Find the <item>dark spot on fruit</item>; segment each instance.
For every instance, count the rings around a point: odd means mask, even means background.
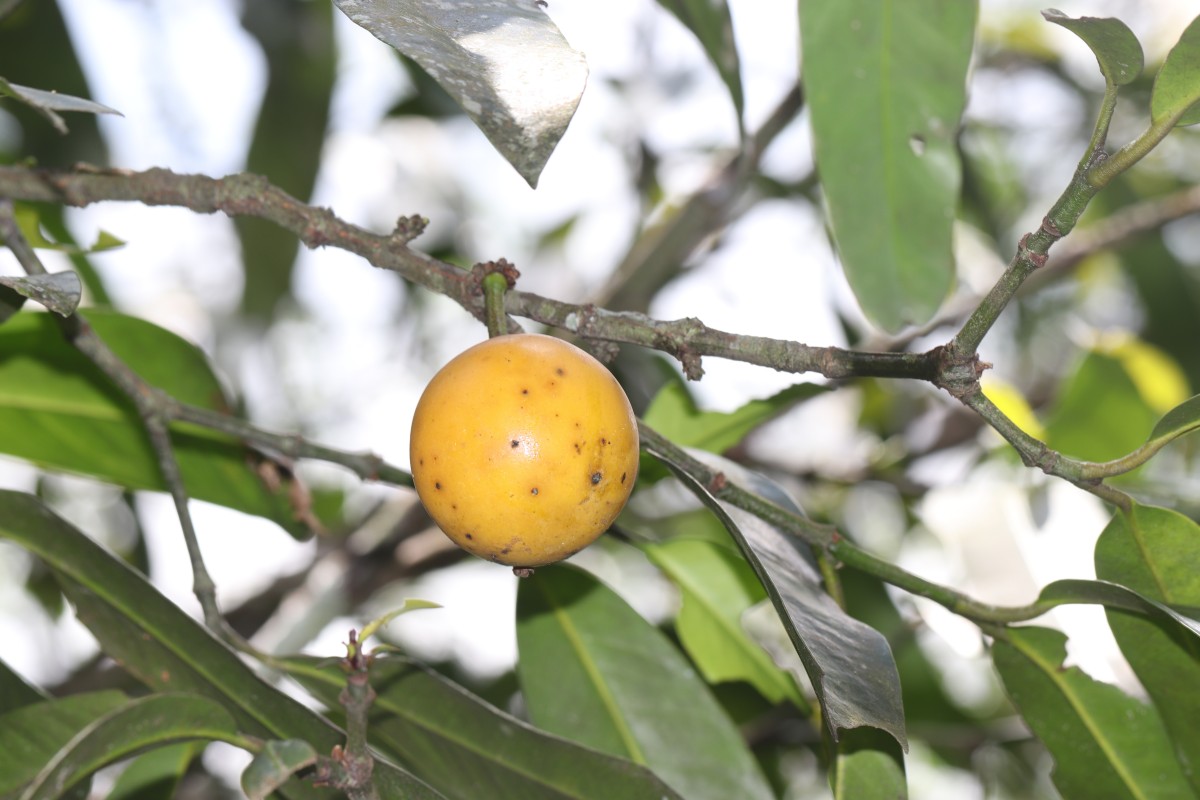
[[[517,440],[511,440],[510,445],[510,447],[516,449],[519,445],[519,441]]]
[[[602,479],[602,472],[596,472],[591,475],[591,484],[596,485],[600,483]]]
[[[574,448],[577,454],[581,454],[581,443],[576,442],[578,443],[574,443]]]
[[[501,550],[501,555],[506,555],[511,552],[511,546],[507,546]]]
[[[601,446],[605,446],[609,443],[608,442],[606,438],[602,437],[599,441]]]
[[[622,473],[620,480],[622,484],[626,481],[627,475],[626,473]]]
[[[535,487],[531,489],[531,494],[536,496],[537,494],[538,496],[539,491],[537,487]]]
[[[529,390],[527,388],[523,388],[521,391],[522,395],[527,395],[529,394]]]
[[[565,371],[562,367],[558,367],[555,371],[557,375],[561,376],[565,376]]]
[[[456,510],[458,509],[457,504],[452,504],[451,506],[452,510]],[[470,538],[470,537],[468,534],[468,538]]]
[[[435,489],[437,490],[441,490],[442,486],[440,482],[435,482]]]
[[[422,459],[419,459],[419,465],[422,466],[425,464],[423,457]]]
[[[473,534],[469,533],[467,533],[466,535],[465,533],[465,538],[469,540],[473,540]]]

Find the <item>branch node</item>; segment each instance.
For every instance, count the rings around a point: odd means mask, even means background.
[[[951,345],[938,346],[932,351],[937,368],[933,381],[934,385],[945,390],[953,397],[961,401],[965,401],[980,391],[979,379],[983,373],[992,366],[990,363],[981,361],[976,353],[963,354]]]
[[[401,216],[397,221],[390,238],[393,243],[401,246],[405,246],[424,232],[429,223],[429,219],[413,213],[413,215]]]

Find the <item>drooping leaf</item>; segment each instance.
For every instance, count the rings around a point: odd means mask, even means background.
[[[0,431],[0,452],[23,458],[43,467],[89,475],[133,489],[164,489],[157,463],[136,410],[108,379],[66,340],[49,314],[21,314],[0,327]],[[274,520],[298,538],[311,534],[296,519],[284,490],[273,493],[251,467],[246,449],[230,437],[179,424],[172,427],[174,447],[189,495]],[[218,410],[227,410],[222,388],[201,350],[179,337],[142,320],[100,310],[88,310],[87,319],[102,339],[143,379],[183,402]]]
[[[708,683],[743,680],[753,685],[764,697],[773,702],[791,699],[803,707],[804,703],[794,680],[774,663],[764,649],[748,635],[741,623],[741,617],[748,609],[766,598],[766,593],[747,561],[726,547],[701,540],[676,539],[665,543],[645,546],[646,555],[680,588],[683,603],[675,623],[681,643]]]
[[[728,89],[738,116],[738,128],[742,129],[742,116],[744,101],[738,53],[735,44],[732,20],[726,0],[659,0],[660,4],[671,12],[696,36]]]
[[[160,800],[160,798],[175,797],[177,788],[193,761],[201,754],[208,743],[203,741],[190,741],[156,748],[135,758],[121,772],[105,800]]]
[[[82,729],[107,713],[123,705],[128,699],[119,691],[108,690],[40,701],[27,704],[0,717],[0,797],[15,797],[17,792],[36,776],[37,772]]]
[[[1088,45],[1095,55],[1102,73],[1109,84],[1119,86],[1131,83],[1140,76],[1144,63],[1144,55],[1139,41],[1126,24],[1119,19],[1090,17],[1072,18],[1055,9],[1047,9],[1041,12],[1047,21],[1061,26],[1074,33]]]
[[[685,485],[720,519],[742,549],[776,607],[817,694],[826,724],[835,742],[843,730],[867,726],[878,728],[891,734],[903,747],[907,747],[902,699],[897,668],[886,639],[875,630],[847,615],[825,592],[809,555],[795,539],[752,514],[719,500],[670,458],[651,449],[652,454],[671,467]],[[692,456],[723,472],[729,481],[784,508],[801,513],[785,491],[772,482],[725,459],[694,450]]]
[[[325,719],[262,680],[235,653],[158,592],[146,579],[104,548],[48,510],[36,498],[20,492],[0,491],[0,538],[9,539],[39,557],[58,573],[66,593],[75,605],[80,620],[95,635],[105,653],[154,691],[193,692],[218,701],[233,714],[241,731],[264,738],[303,739],[325,752],[344,741],[344,735]],[[407,787],[411,800],[436,800],[442,796],[415,778],[384,761],[376,761],[374,778]],[[330,797],[332,793],[292,781],[287,788],[289,798]]]
[[[1177,512],[1166,509],[1135,505],[1130,515],[1117,512],[1098,540],[1094,556],[1097,576],[1120,583],[1155,600],[1200,612],[1200,573],[1194,568],[1200,561],[1200,525]],[[1121,650],[1161,714],[1176,755],[1196,793],[1200,796],[1200,695],[1195,690],[1200,684],[1200,623],[1196,623],[1190,634],[1155,618],[1108,609],[1108,621]]]
[[[1098,604],[1113,609],[1132,612],[1148,618],[1184,637],[1200,637],[1200,623],[1163,603],[1123,585],[1108,581],[1094,580],[1062,579],[1048,584],[1039,594],[1039,601],[1052,601],[1055,605],[1071,603]]]
[[[603,751],[647,765],[680,795],[691,800],[773,797],[772,792],[736,727],[682,654],[656,629],[595,578],[571,566],[541,568],[520,584],[517,604],[518,674],[531,719],[538,727]]]
[[[8,320],[23,304],[24,299],[32,299],[51,311],[65,317],[75,312],[82,298],[82,286],[77,274],[71,271],[26,277],[10,276],[0,276],[0,324]]]
[[[1044,627],[1011,628],[994,644],[993,661],[1009,695],[1036,736],[1043,742],[1055,760],[1053,783],[1066,800],[1094,800],[1098,798],[1131,798],[1182,799],[1195,797],[1174,758],[1163,723],[1156,711],[1113,686],[1096,681],[1076,667],[1065,667],[1066,637],[1060,632]]]
[[[508,162],[533,187],[576,110],[589,72],[583,55],[569,47],[562,34],[536,2],[495,3],[490,0],[457,0],[453,4],[434,0],[335,0],[339,8],[358,24],[417,63],[449,93]]]
[[[862,728],[847,732],[837,746],[834,766],[830,771],[829,777],[835,800],[906,800],[908,795],[904,764],[904,754],[895,739],[876,729]]]
[[[966,97],[966,75],[974,40],[977,3],[970,0],[804,0],[800,5],[802,75],[812,119],[815,155],[834,239],[851,288],[867,317],[889,332],[930,319],[948,292],[954,275],[950,241],[962,174],[955,140]]]
[[[318,755],[313,746],[304,740],[269,740],[242,773],[241,784],[249,800],[263,800],[283,785],[298,771],[315,763]]]
[[[1157,123],[1170,118],[1177,118],[1176,125],[1190,125],[1200,122],[1200,76],[1200,17],[1196,17],[1185,29],[1178,42],[1168,54],[1155,79],[1151,100],[1151,118]]]
[[[61,796],[62,792],[83,778],[106,766],[153,747],[188,740],[228,740],[236,736],[236,726],[228,711],[219,703],[206,697],[189,694],[154,694],[130,700],[92,721],[81,729],[46,764],[32,764],[37,773],[25,788],[21,800],[47,800]]]
[[[58,111],[79,112],[98,114],[111,114],[123,116],[119,111],[83,98],[32,88],[11,83],[0,77],[0,96],[11,97],[32,108],[48,120],[59,133],[66,134],[68,129]]]
[[[614,797],[642,800],[679,797],[649,770],[630,761],[592,750],[538,729],[491,706],[470,692],[423,666],[401,657],[378,658],[371,667],[371,686],[378,692],[368,733],[372,744],[448,796],[465,800],[484,797],[494,800],[602,800]],[[345,678],[340,671],[309,659],[291,658],[283,663],[288,672],[327,704],[335,704]]]

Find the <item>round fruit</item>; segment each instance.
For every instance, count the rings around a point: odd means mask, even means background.
[[[459,354],[436,374],[420,398],[413,420],[410,449],[411,467],[417,493],[432,518],[457,545],[482,558],[517,567],[533,567],[563,560],[589,545],[609,527],[628,500],[636,476],[639,456],[636,421],[625,393],[610,372],[590,355],[563,340],[536,334],[496,336]]]

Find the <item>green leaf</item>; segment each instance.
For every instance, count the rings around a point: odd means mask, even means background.
[[[89,100],[69,95],[27,87],[11,83],[0,77],[0,96],[11,97],[32,108],[45,118],[62,134],[69,132],[62,118],[55,112],[60,111],[81,112],[97,114],[112,114],[123,116],[119,111]]]
[[[1055,9],[1047,9],[1041,12],[1047,21],[1061,26],[1074,33],[1088,45],[1095,55],[1102,73],[1109,84],[1118,86],[1130,84],[1140,76],[1144,63],[1144,56],[1140,43],[1126,24],[1119,19],[1090,17],[1072,18]]]
[[[0,452],[24,458],[42,467],[89,475],[133,489],[164,489],[149,441],[134,407],[97,368],[65,340],[54,320],[47,314],[21,314],[0,327],[0,431]],[[246,447],[226,436],[192,426],[172,426],[174,448],[190,496],[274,520],[298,538],[311,533],[296,521],[284,488],[274,495],[249,465]],[[177,336],[142,320],[99,310],[89,310],[85,317],[102,339],[142,378],[182,402],[222,411],[228,410],[222,388],[201,350]]]
[[[975,33],[977,3],[967,0],[804,0],[800,5],[802,76],[812,119],[816,163],[828,207],[829,222],[848,281],[867,318],[888,331],[929,321],[947,294],[955,274],[950,244],[962,174],[955,141],[966,98],[966,76]]]
[[[903,753],[895,739],[883,732],[872,728],[850,730],[837,745],[835,763],[829,774],[834,800],[905,800],[908,796]]]
[[[1200,575],[1194,566],[1200,562],[1200,525],[1172,510],[1135,505],[1131,515],[1116,514],[1097,541],[1095,555],[1096,575],[1125,585],[1159,602],[1200,610]],[[1200,639],[1162,621],[1109,609],[1108,621],[1120,648],[1161,715],[1177,757],[1196,792],[1200,796],[1200,692]]]
[[[605,752],[645,764],[687,800],[771,798],[773,794],[741,735],[686,659],[656,628],[650,625],[613,592],[584,571],[568,566],[543,567],[520,584],[517,603],[518,674],[531,719],[539,727]]]
[[[269,740],[242,773],[241,784],[249,800],[263,800],[283,785],[298,771],[316,763],[318,755],[315,749],[305,740]]]
[[[0,322],[4,322],[20,309],[24,299],[33,299],[51,311],[65,317],[75,312],[82,298],[82,285],[77,274],[70,271],[25,277],[0,276],[0,287],[4,287],[0,297],[3,301],[3,310],[0,314]]]
[[[1008,693],[1034,734],[1043,742],[1055,760],[1053,782],[1066,800],[1091,800],[1125,798],[1164,800],[1195,797],[1174,760],[1163,723],[1154,709],[1121,692],[1117,687],[1095,681],[1076,667],[1065,667],[1066,637],[1060,632],[1043,627],[1010,628],[994,645],[993,660]]]
[[[334,0],[339,8],[352,20],[418,64],[448,92],[507,161],[533,187],[576,110],[589,74],[584,56],[570,47],[561,33],[535,1],[498,4],[489,0],[456,0],[452,5],[436,0]]]
[[[48,695],[39,688],[29,683],[0,658],[0,715],[43,700],[48,699]]]
[[[58,752],[82,729],[105,714],[123,705],[128,699],[120,691],[110,690],[70,696],[27,704],[0,717],[0,798],[9,798],[35,777],[40,767],[45,764]]]
[[[1176,125],[1185,126],[1200,122],[1200,107],[1196,107],[1200,99],[1200,17],[1196,17],[1185,29],[1178,42],[1168,54],[1155,79],[1151,100],[1151,118],[1156,123],[1173,118],[1177,119]]]
[[[44,765],[31,764],[37,772],[21,796],[22,800],[45,800],[59,797],[65,789],[102,768],[153,747],[188,740],[229,740],[236,737],[236,727],[233,719],[222,705],[208,698],[190,694],[154,694],[129,701],[87,724]]]
[[[1155,621],[1159,624],[1176,631],[1179,636],[1200,636],[1200,623],[1183,614],[1128,587],[1112,582],[1097,580],[1064,579],[1055,581],[1043,588],[1039,595],[1039,601],[1051,601],[1054,605],[1065,604],[1097,604],[1113,609],[1132,612]]]
[[[208,743],[192,741],[159,747],[137,757],[121,772],[105,800],[158,800],[169,797],[175,797],[180,782],[193,762],[203,751]]]
[[[766,399],[750,401],[733,412],[700,411],[682,381],[674,380],[666,383],[653,399],[643,417],[645,422],[668,439],[681,446],[695,447],[714,453],[721,453],[738,444],[754,429],[795,405],[827,391],[827,387],[805,383],[793,385]]]
[[[849,616],[825,593],[809,553],[793,537],[749,513],[715,498],[707,489],[664,455],[651,450],[652,454],[668,465],[691,491],[723,522],[755,571],[780,615],[814,688],[832,738],[837,741],[842,730],[868,726],[889,732],[903,747],[907,747],[901,689],[896,665],[886,639],[877,631]],[[788,510],[802,513],[785,491],[772,482],[725,459],[694,450],[690,455],[723,472],[729,481]]]
[[[764,649],[749,636],[741,623],[741,617],[749,609],[767,597],[753,570],[741,556],[724,546],[705,541],[679,539],[643,548],[650,558],[680,589],[683,601],[675,625],[681,642],[707,683],[746,680],[771,702],[791,700],[802,708],[807,706],[794,680],[774,663]]]
[[[1105,461],[1122,456],[1139,448],[1158,420],[1158,414],[1148,405],[1119,358],[1097,352],[1089,352],[1072,375],[1068,377],[1046,425],[1048,446],[1073,457],[1094,461]]]
[[[15,205],[15,215],[19,229],[29,245],[38,249],[48,249],[74,256],[78,256],[112,249],[123,246],[125,242],[106,231],[101,230],[98,234],[96,242],[90,247],[83,247],[70,240],[69,232],[60,228],[61,218],[61,207],[45,208],[42,204],[30,203],[20,203]],[[43,226],[59,229],[60,238],[67,238],[65,242],[48,238]]]
[[[261,738],[305,739],[323,752],[344,741],[344,735],[334,725],[262,680],[240,657],[166,598],[124,562],[45,508],[35,497],[18,492],[0,491],[0,538],[8,538],[41,558],[59,574],[64,590],[76,607],[79,618],[99,640],[103,651],[153,690],[196,692],[222,703],[234,716],[241,730]],[[442,796],[411,776],[379,760],[374,775],[407,785],[411,800],[433,800]],[[293,782],[288,788],[289,796],[326,798],[329,794]]]
[[[489,800],[605,800],[616,797],[629,800],[655,800],[679,797],[646,768],[541,731],[494,707],[426,667],[400,657],[376,658],[370,670],[370,681],[377,694],[368,734],[372,744],[450,797],[471,800],[485,797]],[[341,671],[310,658],[290,658],[282,663],[290,675],[328,704],[335,704],[345,680]]]
[[[671,12],[696,36],[727,87],[737,112],[739,129],[742,129],[742,116],[744,101],[738,53],[735,45],[732,21],[726,0],[659,0],[660,4]]]
[[[1161,418],[1154,427],[1148,439],[1148,444],[1159,446],[1177,438],[1200,428],[1200,395],[1195,395],[1174,408]]]

